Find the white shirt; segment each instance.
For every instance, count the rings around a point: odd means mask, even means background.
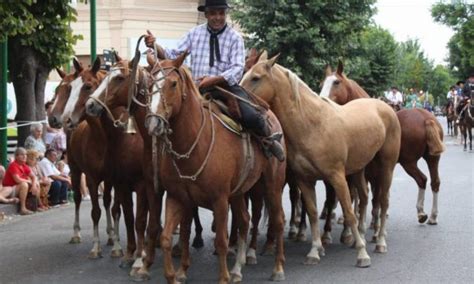
[[[387,93],[386,98],[392,102],[392,103],[397,104],[402,103],[403,101],[402,94],[399,92],[394,93],[391,91]]]
[[[47,158],[45,157],[40,161],[38,165],[39,165],[40,169],[44,176],[51,177],[49,176],[55,175],[59,176],[60,174],[59,170],[56,167],[53,162],[52,162]]]
[[[452,91],[449,91],[447,94],[447,98],[449,99],[454,97],[454,95]]]

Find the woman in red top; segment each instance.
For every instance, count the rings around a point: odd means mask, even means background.
[[[34,213],[26,208],[26,198],[29,191],[38,191],[36,180],[36,176],[32,173],[29,167],[26,163],[26,150],[20,146],[15,152],[15,159],[9,166],[6,171],[5,176],[3,180],[3,184],[4,190],[11,190],[14,196],[18,194],[20,201],[20,215],[28,215]]]

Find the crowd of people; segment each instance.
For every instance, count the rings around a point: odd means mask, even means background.
[[[398,88],[394,86],[389,91],[385,93],[385,97],[390,104],[397,106],[401,109],[402,108],[410,109],[415,108],[423,108],[431,112],[435,111],[434,110],[434,99],[432,94],[426,93],[422,90],[417,91],[415,88],[409,88],[407,92],[401,92]]]
[[[36,211],[42,212],[57,207],[64,206],[69,204],[68,195],[72,190],[72,186],[66,151],[66,135],[62,129],[56,129],[40,123],[35,123],[30,126],[30,134],[24,142],[24,147],[18,147],[15,151],[13,159],[10,161],[6,169],[0,165],[0,203],[19,205],[19,213],[22,215],[29,215]],[[84,174],[81,179],[81,192],[83,200],[90,200],[90,196],[88,192]],[[49,114],[53,102],[49,102],[45,104],[45,112]],[[47,130],[43,134],[43,128]],[[29,203],[28,200],[34,200]]]

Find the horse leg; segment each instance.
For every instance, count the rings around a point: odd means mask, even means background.
[[[81,242],[81,238],[80,231],[81,231],[80,224],[80,205],[82,200],[82,196],[80,190],[80,182],[81,172],[75,171],[77,170],[72,170],[71,173],[71,178],[74,195],[75,211],[75,215],[73,227],[73,235],[69,243],[74,244],[80,243]]]
[[[131,265],[133,263],[135,250],[136,250],[135,227],[135,221],[133,209],[132,191],[128,185],[121,184],[115,186],[115,194],[118,194],[123,209],[124,219],[126,225],[127,237],[127,249],[125,254],[122,259],[122,263],[127,263]]]
[[[424,210],[424,202],[427,178],[421,171],[417,166],[417,162],[408,162],[410,163],[402,162],[400,163],[407,173],[413,178],[414,178],[419,188],[418,197],[416,208],[417,208],[418,219],[419,223],[424,223],[428,218]]]
[[[244,266],[246,262],[247,236],[249,228],[249,220],[250,218],[244,196],[242,195],[231,199],[232,205],[231,205],[233,213],[233,219],[235,218],[238,225],[239,232],[238,233],[238,247],[236,257],[236,261],[234,266],[231,271],[231,278],[232,282],[236,283],[240,283],[243,277],[241,272],[242,266]],[[254,228],[257,227],[258,232],[258,223],[254,224]],[[236,213],[234,216],[234,212]]]
[[[120,206],[121,204],[119,198],[119,194],[115,193],[114,196],[114,202],[112,207],[111,212],[114,222],[114,228],[112,232],[113,233],[112,238],[113,246],[111,252],[111,257],[116,258],[122,257],[123,255],[122,246],[121,248],[119,237],[119,233],[121,210]],[[120,267],[122,267],[122,263],[121,262]]]
[[[370,266],[371,261],[369,255],[367,254],[365,242],[361,237],[358,229],[357,220],[351,205],[350,193],[344,173],[343,168],[339,172],[332,176],[330,176],[328,180],[334,188],[336,192],[337,197],[340,202],[343,212],[345,225],[350,226],[355,242],[355,247],[357,250],[357,267],[366,267]]]
[[[321,240],[319,228],[319,222],[317,212],[316,193],[314,188],[315,186],[315,182],[305,182],[298,180],[298,186],[302,193],[310,223],[312,235],[312,247],[310,251],[307,255],[304,264],[309,265],[313,265],[319,263],[320,259],[320,251],[323,255],[324,249],[322,245]]]
[[[167,195],[166,202],[165,225],[160,238],[161,248],[163,252],[164,270],[164,274],[166,279],[168,283],[176,283],[176,277],[172,257],[172,238],[173,232],[182,219],[183,209],[181,204],[171,197]],[[150,238],[147,239],[150,241]]]
[[[328,245],[332,243],[332,238],[331,234],[332,228],[332,222],[331,218],[335,201],[335,192],[331,185],[329,183],[325,182],[324,182],[326,189],[326,200],[324,204],[324,209],[323,209],[326,213],[324,217],[325,217],[326,220],[324,228],[324,232],[321,239],[323,245]],[[323,216],[323,214],[320,215]]]
[[[284,222],[284,213],[282,203],[282,191],[284,184],[285,177],[280,175],[264,179],[265,185],[264,189],[265,197],[265,203],[267,206],[269,213],[269,227],[267,235],[267,240],[276,240],[275,265],[270,279],[273,281],[281,281],[285,280],[284,265],[285,261],[283,241]],[[317,212],[315,212],[314,216],[317,221]]]
[[[302,210],[299,207],[300,197],[300,193],[293,179],[294,178],[288,178],[288,175],[287,177],[287,181],[289,188],[289,193],[291,204],[291,210],[290,227],[288,235],[288,238],[292,240],[296,239],[297,229],[295,225],[299,223],[298,220],[297,221],[298,210]],[[301,221],[301,215],[300,216],[299,221]]]
[[[257,263],[256,251],[257,247],[258,225],[261,217],[263,205],[263,192],[255,192],[259,189],[254,187],[249,193],[250,194],[250,198],[252,202],[252,220],[251,239],[248,250],[246,258],[246,263],[250,265],[258,264]]]
[[[107,246],[113,246],[114,244],[113,237],[114,239],[114,228],[112,220],[111,209],[110,205],[112,200],[111,195],[111,190],[112,186],[109,184],[104,182],[103,203],[105,209],[106,219],[107,224],[106,229],[108,236]]]
[[[195,207],[193,210],[193,218],[195,226],[195,236],[193,240],[192,247],[197,248],[201,248],[204,246],[204,242],[202,238],[202,234],[203,228],[200,220],[198,207]]]
[[[306,228],[307,230],[306,220],[307,214],[306,205],[304,199],[304,197],[301,193],[300,197],[301,207],[301,216],[299,225],[298,230],[297,236],[296,237],[296,241],[303,242],[307,241],[306,240]]]
[[[132,266],[132,268],[129,274],[132,277],[134,277],[139,269],[143,266],[143,262],[142,258],[145,254],[144,250],[145,246],[145,234],[147,218],[148,211],[149,211],[144,184],[145,183],[141,182],[136,185],[137,205],[135,221],[135,227],[137,235],[137,248],[134,255],[135,260]]]
[[[187,278],[186,273],[190,265],[189,242],[192,222],[194,217],[197,212],[198,207],[195,207],[190,210],[188,209],[184,209],[184,214],[181,221],[180,228],[180,240],[179,240],[182,249],[181,254],[180,268],[178,270],[176,274],[176,278],[178,282],[184,283]]]
[[[88,257],[91,259],[94,259],[102,257],[101,252],[100,242],[99,235],[99,229],[98,227],[101,214],[101,211],[98,198],[98,187],[99,183],[88,176],[87,175],[87,180],[88,186],[90,193],[92,206],[91,215],[93,222],[93,247],[90,252]]]
[[[371,182],[370,180],[371,185],[372,197],[372,215],[371,228],[372,228],[374,232],[373,233],[372,242],[374,243],[377,241],[380,227],[380,207],[379,192],[380,194],[379,185],[376,177],[372,176],[371,177]]]
[[[219,278],[219,283],[228,283],[230,278],[230,277],[227,265],[228,241],[227,236],[227,223],[229,206],[227,197],[217,200],[213,209],[216,228],[215,246],[217,253],[219,257],[220,273]]]
[[[389,193],[390,187],[392,182],[393,170],[386,166],[382,166],[380,172],[379,180],[380,184],[379,190],[380,190],[379,198],[381,210],[380,211],[380,232],[379,232],[375,250],[375,252],[380,253],[387,253],[386,234],[387,236],[386,230],[386,226],[387,212],[389,204]],[[424,194],[425,189],[422,193]]]
[[[365,242],[366,224],[365,225],[366,220],[366,212],[368,201],[368,191],[367,182],[365,178],[365,171],[363,170],[358,173],[354,174],[351,179],[357,189],[357,194],[359,202],[358,205],[359,217],[358,228],[362,238]]]
[[[232,214],[231,223],[231,227],[229,241],[229,249],[228,253],[232,255],[235,255],[237,251],[238,233],[238,224],[237,219],[235,216],[237,213],[231,204],[230,206]]]
[[[431,187],[433,195],[432,208],[431,214],[429,219],[427,223],[431,225],[436,225],[437,223],[438,209],[438,196],[440,185],[440,181],[438,168],[439,164],[440,156],[432,156],[430,155],[425,158],[426,161],[428,166],[430,175],[431,183]]]

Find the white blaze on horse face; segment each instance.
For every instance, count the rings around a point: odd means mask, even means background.
[[[325,79],[324,84],[322,90],[320,94],[321,97],[329,97],[331,89],[333,85],[334,81],[338,80],[336,79],[338,78],[334,75],[330,75]]]
[[[158,112],[158,108],[161,100],[161,89],[163,86],[165,81],[164,74],[161,72],[160,71],[157,75],[157,83],[153,85],[152,94],[153,92],[151,103],[151,111],[156,114]]]
[[[77,102],[79,98],[80,91],[83,85],[83,81],[81,76],[78,77],[78,78],[71,82],[71,90],[70,95],[66,104],[66,105],[63,116],[62,115],[62,120],[65,121],[65,119],[69,118],[72,113]]]
[[[92,93],[90,97],[94,97],[97,100],[102,93],[107,87],[109,83],[113,78],[117,76],[121,73],[120,69],[112,69],[112,70],[101,83],[97,89]]]

